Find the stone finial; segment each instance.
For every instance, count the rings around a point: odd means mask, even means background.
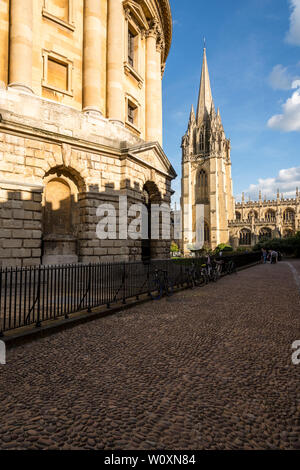
[[[299,195],[299,189],[297,186],[296,191],[296,196],[298,199]]]
[[[259,194],[259,201],[263,200],[262,199],[262,193],[260,189]]]
[[[280,197],[280,191],[278,187],[277,192],[277,199],[281,198]]]
[[[245,194],[243,191],[242,196],[242,202],[246,201],[245,200]]]

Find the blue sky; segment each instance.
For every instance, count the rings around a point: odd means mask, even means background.
[[[294,195],[296,186],[300,184],[300,0],[211,0],[207,2],[196,0],[170,0],[174,22],[172,46],[168,60],[163,82],[164,120],[164,149],[178,174],[178,179],[172,184],[177,196],[173,199],[178,201],[180,196],[181,154],[181,138],[186,131],[191,104],[196,107],[200,80],[203,50],[203,37],[206,37],[207,58],[215,107],[219,107],[226,135],[232,140],[232,172],[235,197],[239,199],[243,190],[248,197],[257,198],[259,189],[269,198],[275,195],[277,186],[286,197]]]

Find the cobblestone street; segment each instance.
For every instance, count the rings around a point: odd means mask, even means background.
[[[300,322],[299,291],[293,271],[286,261],[275,265],[261,265],[243,271],[202,288],[182,291],[170,298],[146,303],[115,315],[97,320],[9,350],[6,366],[0,366],[0,449],[296,449],[300,449],[300,366],[291,364],[292,343],[300,338]],[[296,269],[300,277],[300,261],[290,261]]]

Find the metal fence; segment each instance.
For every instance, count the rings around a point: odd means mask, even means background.
[[[90,312],[94,308],[106,305],[108,308],[115,303],[120,302],[126,303],[126,299],[137,298],[144,294],[149,294],[155,290],[155,269],[162,269],[168,272],[169,280],[175,288],[185,285],[188,280],[187,265],[191,263],[202,264],[204,260],[200,258],[193,259],[178,259],[156,260],[146,264],[142,262],[114,263],[80,264],[57,266],[46,266],[0,269],[0,337],[6,331],[29,325],[41,326],[41,322],[62,317],[68,318],[70,314],[83,310]],[[238,268],[257,261],[261,258],[259,253],[251,253],[231,257]]]

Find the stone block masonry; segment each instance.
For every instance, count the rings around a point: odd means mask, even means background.
[[[11,184],[0,181],[0,267],[32,266],[40,264],[41,260],[42,211],[42,188],[34,187],[29,187]]]

